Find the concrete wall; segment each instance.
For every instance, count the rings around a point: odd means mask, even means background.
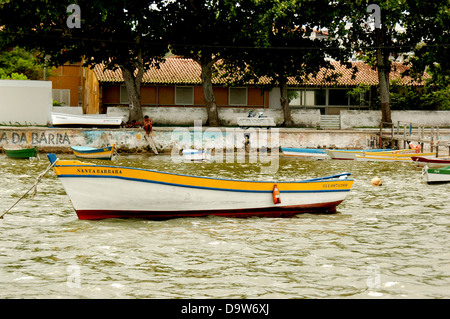
[[[229,127],[225,128],[212,128],[199,126],[192,127],[155,127],[152,133],[152,137],[157,147],[158,151],[171,153],[172,149],[191,148],[214,148],[231,149],[244,147],[246,134],[251,141],[251,145],[257,148],[264,147],[274,148],[279,146],[286,147],[329,148],[364,148],[371,147],[376,140],[377,130],[359,131],[331,131],[307,129],[283,129],[273,128],[268,130],[255,128],[245,129]],[[141,129],[80,129],[29,127],[0,127],[0,147],[13,145],[28,146],[37,146],[41,152],[61,152],[72,153],[70,146],[79,146],[102,147],[108,145],[115,144],[119,151],[126,152],[147,152],[152,153],[144,136],[145,132]]]
[[[414,123],[413,126],[421,125],[430,126],[450,127],[450,111],[391,111],[392,122],[397,125],[398,121]],[[381,111],[368,111],[346,110],[341,110],[340,114],[341,116],[341,129],[348,129],[362,127],[378,127],[381,120]]]
[[[47,125],[50,121],[50,113],[52,106],[52,81],[16,80],[0,80],[0,124],[7,125]]]
[[[202,107],[143,107],[143,113],[152,118],[154,123],[159,126],[170,125],[170,126],[177,125],[193,125],[195,120],[201,120],[203,126],[207,120],[206,108]],[[218,113],[223,125],[230,126],[237,126],[237,117],[247,117],[249,111],[258,112],[263,112],[265,117],[273,117],[277,125],[282,124],[284,120],[283,111],[280,109],[271,109],[263,108],[259,109],[251,108],[220,107]],[[320,125],[320,111],[316,109],[307,110],[292,109],[292,119],[295,125],[302,127],[308,127],[315,128]],[[128,120],[128,107],[108,107],[107,114],[111,116],[125,116],[125,120]]]

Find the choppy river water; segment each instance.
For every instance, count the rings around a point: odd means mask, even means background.
[[[29,196],[18,203],[0,222],[0,298],[246,298],[450,298],[450,184],[428,185],[421,179],[421,170],[410,163],[378,163],[347,161],[304,161],[280,158],[279,169],[270,179],[277,180],[303,179],[350,171],[355,181],[353,189],[335,214],[325,215],[303,214],[290,218],[255,218],[239,219],[215,217],[174,219],[162,221],[117,219],[93,221],[79,221],[60,182],[51,170],[40,182],[34,200]],[[174,163],[169,156],[120,156],[111,164],[214,177],[245,179],[264,179],[256,163]],[[32,186],[38,175],[49,165],[43,154],[40,160],[12,160],[1,154],[0,159],[1,211],[6,210]],[[381,187],[372,187],[369,180],[378,175],[384,183]]]

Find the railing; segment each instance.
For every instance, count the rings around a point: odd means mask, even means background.
[[[408,142],[414,141],[421,145],[422,150],[425,143],[430,145],[430,152],[434,152],[436,148],[436,156],[438,156],[439,148],[449,146],[449,155],[450,153],[450,144],[449,140],[441,140],[440,131],[439,126],[432,126],[426,127],[425,125],[411,122],[398,121],[395,126],[395,123],[380,122],[379,143],[380,149],[382,146],[383,139],[387,139],[393,141],[403,141],[403,148],[409,148]]]

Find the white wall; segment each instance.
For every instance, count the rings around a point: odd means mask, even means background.
[[[50,120],[50,112],[52,108],[52,81],[18,80],[0,80],[0,124],[9,125],[47,125]]]
[[[206,108],[202,107],[143,107],[143,113],[152,118],[153,122],[159,126],[170,125],[193,125],[194,120],[201,120],[203,126],[207,120]],[[227,126],[237,126],[237,121],[238,117],[247,117],[249,111],[258,112],[263,112],[265,116],[274,118],[276,125],[282,124],[284,120],[283,110],[279,109],[263,108],[259,109],[249,108],[242,108],[224,107],[218,109],[219,117],[223,124]],[[320,124],[320,111],[317,109],[292,109],[291,114],[294,124],[303,127],[318,127]],[[128,107],[107,107],[107,114],[110,116],[124,116],[126,121],[128,121]]]
[[[418,124],[430,127],[431,126],[450,127],[450,111],[391,111],[392,122],[397,125],[398,121],[403,122],[408,122],[413,123],[413,126],[417,126]],[[346,129],[366,127],[378,127],[381,120],[381,111],[368,111],[346,110],[341,110],[340,114],[341,116],[341,129]]]

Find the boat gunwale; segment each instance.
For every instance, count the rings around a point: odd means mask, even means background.
[[[91,167],[100,168],[121,169],[132,170],[145,171],[149,172],[176,176],[194,178],[215,180],[222,181],[240,182],[259,183],[298,183],[319,182],[324,180],[329,181],[355,181],[352,179],[339,179],[339,177],[344,176],[349,176],[352,174],[350,172],[346,172],[327,176],[316,178],[309,179],[298,181],[260,181],[231,179],[210,177],[204,176],[199,176],[183,174],[166,172],[142,168],[138,168],[106,165],[87,164],[79,164],[61,165],[55,164],[54,167],[84,167],[82,168]],[[88,175],[72,175],[75,177],[86,176],[90,176]],[[93,176],[104,177],[109,175],[91,175]],[[121,177],[116,175],[110,177]],[[63,176],[68,177],[68,174]],[[59,177],[64,175],[58,175]]]

